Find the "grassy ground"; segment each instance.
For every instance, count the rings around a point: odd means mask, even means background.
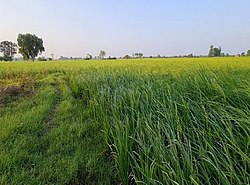
[[[102,61],[27,62],[0,63],[0,184],[177,184],[250,184],[250,58],[204,58],[202,59],[166,59]]]

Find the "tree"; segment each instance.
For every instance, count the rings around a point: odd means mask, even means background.
[[[3,54],[3,60],[7,61],[11,61],[13,60],[13,56],[17,53],[17,45],[14,43],[10,41],[2,41],[0,44],[0,52],[4,53]]]
[[[128,55],[126,55],[122,58],[126,59],[130,59],[131,57]]]
[[[250,48],[247,52],[247,56],[250,56]]]
[[[217,48],[212,45],[211,44],[208,56],[211,57],[217,57],[221,56],[221,47]]]
[[[19,34],[17,40],[19,48],[19,52],[23,55],[24,60],[28,60],[30,59],[34,61],[36,56],[44,51],[45,51],[45,49],[43,45],[43,41],[42,39],[37,37],[37,36],[33,34],[33,35],[29,33],[25,34]]]
[[[218,57],[221,56],[221,47],[217,48],[214,48],[214,57]]]
[[[214,55],[214,46],[212,45],[211,44],[209,52],[208,57],[213,57]]]
[[[51,54],[52,61],[53,59],[54,61],[54,58],[55,54]]]
[[[143,53],[135,53],[133,54],[135,58],[143,58]]]
[[[118,58],[109,56],[107,59],[110,60],[116,60]]]
[[[91,54],[87,54],[85,60],[92,60],[93,56]]]
[[[100,59],[104,59],[104,58],[106,54],[106,52],[104,51],[100,51],[99,55]]]

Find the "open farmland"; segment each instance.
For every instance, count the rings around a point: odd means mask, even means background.
[[[250,184],[250,58],[245,56],[240,58],[210,58],[188,59],[143,59],[108,61],[64,61],[42,62],[0,62],[0,184],[148,184],[180,184],[235,185]]]

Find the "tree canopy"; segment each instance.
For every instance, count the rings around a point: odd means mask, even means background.
[[[13,56],[17,53],[17,45],[14,43],[10,41],[2,41],[0,44],[0,52],[3,53],[3,58],[2,56],[1,60],[9,61],[12,61],[13,60]]]
[[[23,55],[24,60],[28,60],[30,59],[34,61],[36,56],[39,56],[37,55],[42,53],[45,49],[43,45],[43,41],[42,39],[37,37],[37,36],[33,34],[28,33],[26,34],[19,34],[17,40],[19,48],[19,52]]]
[[[85,58],[85,60],[90,60],[94,57],[90,54],[87,54]]]
[[[100,59],[104,59],[104,58],[106,54],[106,52],[104,51],[100,51],[99,55]]]
[[[143,53],[135,53],[133,54],[135,58],[143,58]]]
[[[211,44],[208,56],[211,57],[217,57],[221,56],[221,47],[217,48],[212,45]]]

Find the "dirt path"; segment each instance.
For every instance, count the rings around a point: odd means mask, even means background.
[[[59,106],[62,98],[62,95],[58,84],[57,84],[53,86],[55,91],[55,98],[53,103],[50,109],[49,114],[45,120],[44,122],[46,125],[48,129],[49,130],[50,130],[56,127],[56,117],[58,109]]]

